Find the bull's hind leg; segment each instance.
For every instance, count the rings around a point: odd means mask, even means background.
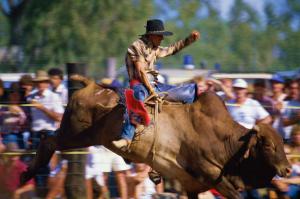
[[[38,169],[48,164],[51,158],[57,147],[57,145],[56,136],[46,136],[44,137],[42,136],[36,155],[30,165],[26,171],[21,174],[20,180],[21,184],[24,184],[29,180],[37,173]]]
[[[223,176],[221,180],[216,186],[216,190],[221,194],[227,198],[230,199],[240,199],[242,198],[240,194],[235,188],[227,179],[227,178]]]

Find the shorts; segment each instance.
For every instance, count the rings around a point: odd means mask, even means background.
[[[90,179],[94,178],[99,186],[104,186],[104,179],[103,174],[100,168],[98,167],[91,167],[87,165],[85,168],[85,179]]]
[[[102,172],[121,171],[132,169],[130,165],[125,163],[124,159],[122,157],[107,149],[103,146],[101,146],[101,151],[99,152],[103,158],[102,157],[101,162],[98,163],[98,165]]]

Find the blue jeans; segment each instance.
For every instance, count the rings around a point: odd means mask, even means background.
[[[186,103],[192,103],[195,101],[196,95],[196,84],[190,83],[192,84],[187,84],[179,86],[168,85],[166,84],[159,83],[154,86],[155,92],[168,92],[166,99],[172,101],[176,101]],[[135,130],[135,126],[131,124],[129,116],[127,112],[125,114],[125,121],[123,127],[121,136],[123,139],[132,140],[134,135]],[[146,87],[142,84],[137,84],[132,87],[132,88],[134,92],[134,96],[137,100],[144,101],[149,95],[149,93]]]
[[[47,136],[53,136],[55,135],[55,131],[49,130],[43,130],[39,131],[35,131],[31,132],[31,134],[30,138],[32,142],[31,149],[37,150],[39,145],[42,134],[43,134]]]
[[[3,140],[3,142],[4,144],[13,143],[17,144],[20,149],[24,149],[25,148],[24,145],[23,135],[20,131],[20,133],[12,133],[2,134]]]

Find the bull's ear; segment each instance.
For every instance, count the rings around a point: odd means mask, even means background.
[[[255,146],[257,142],[257,134],[259,130],[257,126],[254,127],[254,128],[249,131],[249,137],[248,142],[246,148],[246,150],[243,156],[245,160],[246,159],[249,157],[251,148]]]

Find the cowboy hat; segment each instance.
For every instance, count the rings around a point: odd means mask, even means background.
[[[34,77],[33,82],[34,82],[49,81],[50,79],[46,71],[40,70],[38,70],[35,75],[35,79]]]
[[[146,27],[146,33],[143,35],[155,34],[153,35],[158,35],[169,36],[173,35],[173,33],[169,31],[165,31],[163,22],[161,20],[157,19],[150,19],[152,20],[147,20],[147,23],[145,27]]]

